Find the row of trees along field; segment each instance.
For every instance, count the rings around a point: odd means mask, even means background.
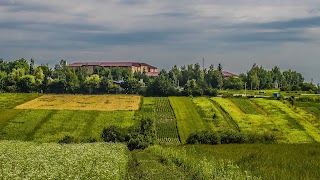
[[[216,69],[212,64],[208,69],[202,69],[199,64],[183,66],[179,69],[176,65],[169,71],[162,70],[158,77],[148,77],[145,72],[132,74],[131,69],[118,67],[112,68],[95,67],[93,74],[87,74],[87,67],[72,68],[66,65],[62,59],[53,69],[46,65],[36,66],[33,59],[29,62],[24,58],[13,61],[5,61],[0,58],[0,91],[5,92],[33,92],[56,93],[80,93],[87,94],[110,93],[126,93],[133,94],[138,93],[163,96],[174,95],[216,95],[218,89],[234,89],[238,90],[243,89],[246,83],[248,89],[267,89],[274,88],[276,82],[282,90],[288,91],[291,90],[315,91],[317,89],[313,83],[305,83],[302,75],[296,71],[288,70],[281,72],[279,68],[276,66],[270,70],[267,70],[254,64],[250,70],[246,73],[242,74],[238,77],[234,76],[224,78],[222,72],[224,71],[220,63]]]

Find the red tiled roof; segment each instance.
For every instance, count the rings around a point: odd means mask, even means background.
[[[233,76],[238,77],[240,77],[232,73],[225,71],[222,72],[223,77],[227,78]]]
[[[145,63],[133,62],[76,62],[71,64],[68,66],[74,67],[89,66],[94,66],[111,67],[124,67],[135,66],[133,67],[148,66],[150,68],[157,68],[155,67]]]
[[[146,72],[147,77],[148,76],[157,77],[159,74],[159,72]]]

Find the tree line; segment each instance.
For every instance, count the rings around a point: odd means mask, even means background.
[[[282,71],[276,66],[270,70],[266,70],[261,66],[254,64],[248,72],[235,76],[223,77],[223,68],[220,63],[216,68],[213,64],[207,69],[201,68],[199,64],[190,65],[178,67],[175,65],[168,71],[162,69],[157,77],[148,77],[145,72],[140,72],[132,73],[130,68],[113,67],[113,68],[95,67],[93,74],[88,74],[88,67],[82,67],[74,68],[67,66],[63,60],[58,63],[52,69],[47,65],[36,66],[35,62],[32,58],[30,62],[22,58],[14,61],[5,61],[0,58],[0,92],[28,92],[51,93],[70,93],[93,94],[111,94],[115,93],[138,94],[163,96],[176,95],[191,95],[195,96],[206,95],[217,95],[217,90],[226,89],[231,89],[240,90],[244,88],[258,90],[278,88],[284,91],[296,91],[300,90],[307,91],[316,91],[318,88],[312,83],[305,83],[302,74],[292,70]]]

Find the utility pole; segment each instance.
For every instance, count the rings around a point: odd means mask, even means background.
[[[204,57],[203,60],[203,64],[202,62],[203,68],[204,71]]]
[[[246,86],[247,82],[245,82],[245,98],[246,96]]]

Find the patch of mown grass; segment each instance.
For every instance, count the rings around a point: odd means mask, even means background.
[[[91,140],[101,141],[100,137],[103,129],[112,125],[116,125],[120,127],[128,127],[136,124],[133,111],[116,111],[110,112],[88,111],[71,111],[66,110],[62,111],[59,111],[51,117],[49,121],[45,124],[35,133],[34,138],[35,141],[46,142],[56,142],[60,140],[67,135],[75,138],[76,141],[81,142],[85,142]]]
[[[57,142],[67,136],[73,137],[76,142],[85,142],[93,140],[96,141],[101,141],[100,137],[103,129],[112,125],[116,125],[120,127],[129,127],[138,124],[134,117],[134,111],[81,111],[63,110],[59,111],[53,110],[25,110],[3,125],[5,127],[0,130],[1,135],[1,139],[8,140],[32,140],[40,142]]]
[[[231,98],[232,102],[236,104],[241,110],[247,114],[253,114],[260,115],[261,113],[251,102],[250,100],[242,98]]]
[[[16,116],[24,110],[7,109],[0,109],[0,129],[2,129],[5,125],[5,124]]]
[[[206,125],[203,121],[198,113],[194,104],[189,97],[169,97],[169,99],[177,120],[177,124],[180,138],[181,142],[185,144],[186,140],[191,133],[198,131],[206,130],[210,130],[210,127],[206,126]]]
[[[26,111],[21,112],[10,121],[5,124],[3,129],[0,130],[1,136],[0,136],[2,140],[25,140],[29,139],[28,135],[32,132],[39,123],[48,116],[51,112],[50,110],[42,111],[44,110],[24,110]]]
[[[0,93],[0,109],[11,109],[15,107],[16,106],[29,101],[38,97],[41,96],[40,94],[36,93]]]
[[[169,147],[163,148],[169,151],[175,152],[176,154],[185,153],[188,158],[201,159],[205,159],[209,161],[220,161],[218,160],[230,161],[241,169],[242,172],[247,171],[251,172],[252,176],[261,177],[261,179],[294,179],[320,179],[320,173],[319,169],[320,165],[320,144],[230,144],[228,145],[188,145],[177,147]]]

